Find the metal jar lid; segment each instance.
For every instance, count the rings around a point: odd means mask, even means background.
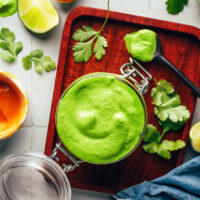
[[[7,200],[47,200],[71,200],[71,188],[67,177],[60,166],[56,162],[44,155],[37,153],[24,152],[24,153],[10,155],[6,157],[0,161],[0,199]]]

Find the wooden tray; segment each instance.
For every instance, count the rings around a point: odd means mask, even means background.
[[[59,141],[56,131],[55,122],[55,116],[57,104],[62,93],[74,80],[83,75],[93,72],[103,72],[120,73],[119,69],[121,65],[129,61],[130,56],[127,52],[123,38],[128,33],[141,29],[146,28],[154,30],[160,37],[163,48],[164,55],[172,62],[187,76],[198,86],[200,86],[200,47],[199,42],[200,34],[200,30],[194,27],[180,24],[147,18],[124,14],[111,11],[108,23],[103,31],[103,35],[108,39],[108,47],[106,51],[106,55],[100,62],[96,61],[94,57],[87,63],[74,63],[73,57],[72,46],[76,43],[72,39],[72,34],[83,25],[88,25],[93,27],[97,30],[100,28],[106,15],[106,11],[97,9],[82,7],[77,7],[71,11],[67,19],[64,27],[61,46],[56,79],[53,99],[50,117],[45,153],[49,156],[51,154],[56,142]],[[67,174],[72,187],[103,192],[114,193],[120,190],[141,182],[145,180],[150,180],[163,175],[182,163],[184,155],[185,149],[173,153],[171,161],[165,160],[156,155],[152,155],[145,153],[141,146],[130,156],[126,159],[116,164],[105,166],[99,166],[87,164],[83,164],[78,168]],[[188,134],[196,102],[196,98],[186,86],[170,71],[163,64],[156,62],[152,62],[143,64],[146,68],[157,80],[161,79],[165,79],[173,84],[177,93],[181,95],[182,103],[188,107],[191,113],[191,117],[185,126],[184,129],[178,132],[171,132],[166,135],[165,138],[174,140],[182,138],[186,143],[188,139]],[[153,113],[154,106],[151,104],[152,100],[150,96],[150,89],[155,86],[154,81],[151,81],[149,90],[145,97],[148,110],[149,122],[159,127],[157,119]],[[59,154],[60,162],[69,162],[63,155]]]

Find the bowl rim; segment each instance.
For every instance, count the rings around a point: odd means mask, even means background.
[[[15,134],[17,130],[21,127],[25,120],[28,114],[29,108],[29,101],[28,94],[26,90],[20,81],[12,74],[6,71],[2,70],[0,70],[0,75],[1,75],[7,78],[18,88],[21,93],[23,100],[23,112],[20,121],[14,125],[9,129],[5,131],[0,133],[0,140],[6,139],[10,137]]]
[[[89,162],[79,158],[76,156],[63,144],[61,138],[60,141],[61,142],[63,147],[73,156],[78,159],[82,162],[85,162],[90,164],[99,165],[105,165],[117,163],[123,160],[128,157],[138,148],[142,141],[142,139],[146,129],[148,120],[148,114],[146,104],[144,99],[142,95],[138,90],[135,85],[134,85],[128,80],[121,75],[115,74],[116,73],[101,72],[97,72],[95,73],[90,73],[82,76],[77,79],[70,84],[65,90],[62,94],[57,105],[55,117],[55,121],[56,129],[58,136],[59,136],[57,129],[57,114],[59,105],[61,101],[67,92],[75,85],[79,82],[85,79],[96,77],[109,76],[115,77],[116,79],[121,81],[128,85],[136,92],[140,99],[142,103],[144,109],[144,113],[145,117],[143,129],[141,132],[140,136],[137,143],[130,152],[129,152],[118,160],[105,163],[95,163]]]

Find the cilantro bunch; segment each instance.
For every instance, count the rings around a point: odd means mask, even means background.
[[[174,151],[185,147],[185,143],[180,140],[175,141],[163,140],[162,139],[165,133],[171,130],[175,131],[180,130],[190,117],[190,114],[188,110],[185,106],[181,105],[181,100],[178,94],[174,90],[173,86],[168,82],[164,80],[160,80],[159,82],[156,82],[156,87],[152,89],[151,94],[153,101],[154,106],[155,104],[154,113],[157,115],[159,122],[163,129],[161,135],[154,126],[150,124],[147,125],[146,133],[145,134],[143,140],[146,143],[142,146],[144,150],[149,153],[156,153],[162,157],[166,159],[170,159],[171,155],[170,151]]]
[[[24,69],[27,70],[31,69],[32,67],[32,62],[34,63],[35,67],[35,71],[40,74],[42,74],[44,70],[47,72],[51,71],[56,69],[56,63],[52,60],[50,56],[43,56],[44,54],[42,50],[38,49],[31,51],[29,55],[25,57],[23,57],[22,61]]]
[[[5,61],[10,63],[15,61],[16,59],[17,61],[17,55],[22,51],[23,47],[23,46],[22,42],[16,42],[15,44],[15,34],[7,28],[2,28],[0,32],[0,40],[2,40],[0,43],[0,49],[2,49],[2,51],[0,53],[1,58]],[[40,74],[42,74],[44,70],[47,72],[51,71],[56,69],[56,64],[52,59],[50,56],[44,56],[44,54],[42,50],[38,49],[31,51],[29,55],[24,57],[23,57],[22,61],[24,69],[27,70],[31,69],[32,67],[32,63],[34,63],[35,67],[35,71]]]
[[[111,0],[108,0],[107,7],[108,5],[108,10],[106,18],[104,22],[104,23],[99,31],[95,31],[92,27],[86,26],[82,26],[82,29],[78,29],[72,36],[72,38],[76,41],[80,41],[74,45],[72,49],[74,52],[73,56],[75,62],[88,62],[92,55],[92,53],[94,53],[97,60],[101,60],[102,58],[105,54],[105,48],[107,48],[107,41],[105,37],[101,36],[101,33],[107,22],[109,15],[109,1]],[[93,43],[94,45],[93,51],[92,52]],[[95,45],[94,43],[95,41]]]
[[[184,6],[188,4],[188,0],[168,0],[166,1],[167,9],[168,13],[175,15],[180,13],[182,10],[183,12]]]
[[[10,31],[8,28],[2,28],[0,32],[0,40],[3,40],[0,43],[0,48],[3,50],[0,53],[1,58],[5,61],[10,63],[15,61],[16,59],[17,61],[17,55],[22,51],[23,47],[23,46],[22,42],[16,42],[15,44],[15,36],[14,32]]]

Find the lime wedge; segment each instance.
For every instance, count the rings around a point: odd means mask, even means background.
[[[57,26],[59,22],[59,18],[58,14],[56,10],[53,6],[50,0],[19,0],[18,3],[18,10],[19,16],[22,21],[27,28],[33,32],[38,33],[44,33],[50,30],[56,26]]]
[[[200,122],[196,123],[195,126],[194,124],[190,130],[190,138],[192,146],[195,151],[200,153]]]

